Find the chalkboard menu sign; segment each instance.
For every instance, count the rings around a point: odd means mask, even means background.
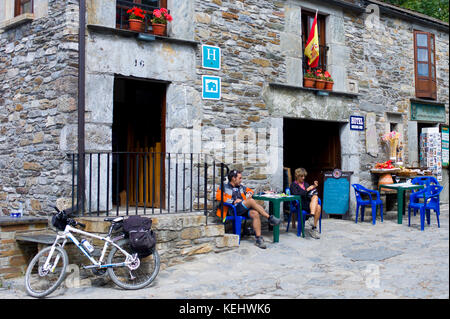
[[[338,169],[333,170],[335,171],[324,172],[324,176],[323,205],[323,213],[328,214],[346,215],[349,210],[350,188],[350,177],[354,172],[345,172]]]

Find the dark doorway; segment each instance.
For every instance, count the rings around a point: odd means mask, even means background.
[[[113,119],[112,134],[112,149],[116,154],[113,163],[113,193],[118,191],[120,197],[113,198],[113,204],[123,206],[127,204],[150,207],[159,207],[164,204],[164,180],[165,126],[165,105],[166,83],[161,83],[120,77],[116,77],[114,83]]]
[[[323,171],[331,171],[336,168],[341,168],[341,157],[340,128],[342,124],[335,122],[331,122],[307,120],[284,118],[283,129],[283,149],[284,167],[289,169],[292,177],[292,182],[295,178],[295,169],[302,167],[306,169],[307,173],[306,182],[311,185],[316,179],[319,183],[319,196],[323,199]]]

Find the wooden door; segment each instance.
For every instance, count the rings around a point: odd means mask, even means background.
[[[165,198],[165,174],[164,170],[165,156],[165,102],[166,84],[162,83],[121,77],[117,77],[115,85],[114,117],[113,122],[113,151],[121,152],[119,164],[120,175],[119,180],[120,206],[132,206],[164,208]]]

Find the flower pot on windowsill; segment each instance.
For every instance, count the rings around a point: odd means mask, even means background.
[[[325,88],[326,81],[321,79],[316,79],[315,86],[317,89],[322,90]]]
[[[165,36],[166,32],[166,24],[158,24],[152,23],[152,28],[154,36],[155,35],[161,36]]]
[[[315,86],[315,80],[316,79],[312,78],[305,77],[304,80],[304,87],[309,88],[314,88]]]
[[[327,90],[331,91],[333,87],[334,83],[335,82],[327,81],[326,80],[325,89],[326,90]]]
[[[143,21],[142,20],[134,19],[129,19],[129,30],[139,32],[144,32],[145,26]]]

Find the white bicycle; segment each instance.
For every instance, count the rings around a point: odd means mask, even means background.
[[[112,232],[118,230],[122,227],[124,217],[112,217],[103,219],[111,223],[107,236],[102,237],[76,228],[79,227],[85,228],[85,225],[69,217],[70,214],[53,207],[59,212],[53,218],[52,223],[59,231],[52,246],[44,248],[33,258],[28,266],[25,277],[25,285],[27,293],[31,296],[41,298],[46,296],[55,291],[65,278],[68,261],[68,256],[64,246],[69,238],[81,252],[91,261],[91,265],[81,267],[85,269],[91,269],[95,275],[103,275],[106,271],[113,282],[123,289],[141,289],[150,284],[157,276],[160,266],[160,259],[158,253],[154,247],[151,254],[143,258],[139,258],[137,253],[132,253],[127,236],[123,233],[111,239]],[[105,242],[100,256],[97,261],[89,250],[72,233],[80,234],[84,236],[94,238]],[[111,248],[105,264],[104,260],[109,247]]]

